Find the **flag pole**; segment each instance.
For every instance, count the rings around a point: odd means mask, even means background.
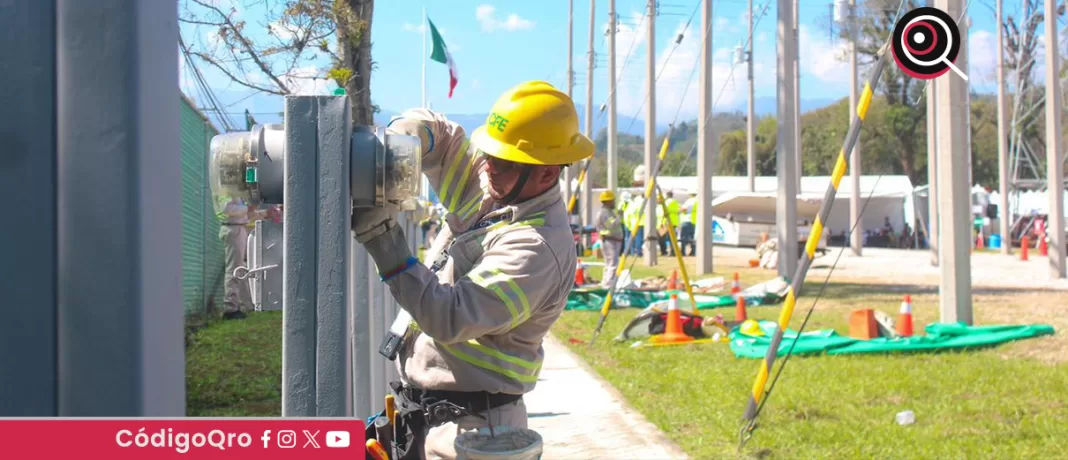
[[[427,97],[426,74],[426,63],[428,58],[426,50],[427,36],[427,32],[429,28],[425,6],[423,7],[422,30],[422,46],[421,65],[422,69],[421,86],[422,97],[421,104],[424,109],[429,109]],[[427,176],[421,177],[421,198],[424,203],[429,201],[430,193],[430,186]]]
[[[427,56],[426,51],[427,31],[428,27],[427,22],[426,8],[423,6],[422,35],[422,54],[421,58],[422,72],[421,88],[422,92],[422,97],[421,104],[423,108],[428,108],[427,102],[426,83],[426,66]]]

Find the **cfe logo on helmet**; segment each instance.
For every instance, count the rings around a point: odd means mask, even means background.
[[[503,133],[506,128],[509,121],[506,117],[501,116],[494,112],[489,114],[486,122],[487,128],[496,128],[498,131]]]

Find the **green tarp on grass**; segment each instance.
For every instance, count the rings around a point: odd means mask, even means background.
[[[690,305],[687,292],[675,290],[653,291],[631,290],[625,289],[616,292],[613,296],[612,308],[647,308],[655,302],[669,300],[671,293],[677,293],[679,300],[679,309],[688,310]],[[608,290],[603,288],[575,288],[570,293],[565,310],[601,310]],[[736,306],[736,300],[730,295],[719,296],[694,294],[699,310]],[[747,306],[756,306],[773,304],[779,302],[779,296],[773,293],[769,293],[759,296],[746,296]]]
[[[1005,325],[971,326],[959,323],[933,323],[925,327],[926,335],[903,338],[878,338],[870,340],[861,340],[839,335],[834,330],[823,330],[803,333],[792,351],[796,355],[826,354],[834,355],[934,351],[992,346],[1016,340],[1054,334],[1054,328],[1049,325]],[[741,333],[737,327],[730,332],[730,349],[738,357],[759,359],[765,356],[773,334],[777,326],[773,321],[761,321],[760,326],[766,336],[754,337]],[[779,356],[785,356],[797,337],[796,331],[787,329],[778,350]]]

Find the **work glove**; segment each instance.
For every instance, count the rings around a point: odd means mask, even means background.
[[[401,227],[391,222],[388,229],[365,242],[361,242],[373,260],[383,281],[387,280],[418,263],[417,259],[412,256],[407,240]]]
[[[392,227],[396,227],[396,216],[399,211],[397,206],[387,201],[383,207],[365,208],[353,208],[351,219],[351,227],[355,235],[356,240],[361,244],[365,244],[370,240],[385,233]]]

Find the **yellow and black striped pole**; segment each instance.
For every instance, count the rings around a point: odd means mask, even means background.
[[[618,289],[618,282],[626,263],[628,256],[628,248],[632,247],[636,238],[637,227],[641,225],[648,201],[652,197],[655,186],[655,179],[658,175],[663,164],[669,147],[669,142],[673,133],[674,127],[672,124],[666,134],[652,171],[647,176],[643,202],[639,210],[638,217],[630,228],[630,232],[627,244],[623,249],[623,253],[616,269],[612,287],[607,293],[601,309],[601,316],[589,344],[592,345],[601,331],[609,313],[614,292]]]
[[[572,193],[568,204],[567,211],[569,217],[573,211],[576,204],[578,195],[581,190],[583,181],[592,162],[592,158],[586,161],[578,176],[576,185]],[[571,187],[569,183],[567,187]]]
[[[777,326],[751,391],[744,415],[744,423],[741,433],[741,447],[748,438],[755,427],[755,420],[759,412],[759,405],[766,395],[765,388],[780,346],[784,333],[790,322],[796,302],[796,297],[804,282],[806,274],[812,263],[819,239],[835,198],[840,182],[848,167],[847,159],[857,141],[860,130],[873,96],[873,85],[878,82],[889,60],[890,50],[888,42],[883,48],[869,79],[865,84],[847,135],[834,167],[829,185],[817,217],[813,223],[802,257],[789,287],[777,322]]]

